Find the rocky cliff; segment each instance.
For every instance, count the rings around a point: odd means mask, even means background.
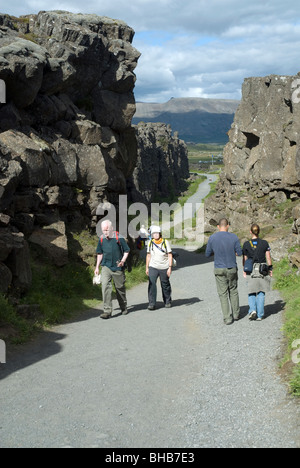
[[[300,193],[300,75],[296,76],[270,76],[263,78],[247,78],[243,85],[242,100],[236,113],[229,135],[230,140],[224,151],[224,167],[216,196],[208,201],[206,215],[206,227],[208,232],[214,229],[221,214],[230,218],[234,230],[248,233],[248,228],[252,222],[258,222],[274,233],[268,237],[273,241],[277,257],[284,255],[292,244],[297,243],[300,223],[298,218]],[[293,231],[295,235],[289,235],[290,229],[283,233],[284,224],[290,222],[294,221]]]
[[[128,181],[128,190],[131,201],[143,203],[147,205],[155,201],[168,200],[173,201],[176,197],[187,188],[186,181],[189,177],[188,151],[184,142],[178,138],[178,132],[172,133],[171,127],[160,123],[139,123],[135,128],[138,144],[138,153],[137,164],[132,176]]]
[[[135,110],[135,102],[133,92],[136,78],[134,72],[140,54],[132,45],[134,31],[123,22],[93,15],[72,14],[65,12],[42,12],[38,14],[15,18],[4,15],[0,16],[0,79],[6,83],[6,104],[0,105],[0,291],[6,292],[11,285],[16,290],[25,291],[31,282],[27,239],[31,243],[39,246],[50,255],[58,266],[67,263],[66,227],[79,229],[96,225],[96,207],[104,200],[115,201],[119,195],[126,192],[126,179],[132,174],[137,158],[137,144],[135,130],[130,126]]]
[[[128,193],[132,201],[152,202],[157,198],[178,194],[185,186],[183,179],[189,177],[186,146],[163,124],[134,128],[131,124],[136,108],[133,91],[136,79],[134,72],[140,54],[132,45],[134,31],[123,22],[103,17],[53,11],[17,18],[0,14],[0,84],[6,86],[6,104],[0,104],[0,291],[5,293],[11,288],[14,294],[21,294],[29,288],[32,281],[29,252],[32,246],[41,258],[45,257],[57,266],[64,266],[68,261],[70,233],[95,228],[98,219],[97,208],[108,202],[118,206],[119,195]],[[2,102],[3,86],[0,87],[0,102]]]

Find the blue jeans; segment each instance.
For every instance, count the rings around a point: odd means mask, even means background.
[[[249,315],[252,311],[256,311],[257,313],[258,318],[263,318],[264,316],[265,297],[265,293],[264,292],[261,292],[257,293],[249,294],[248,298],[249,302]]]

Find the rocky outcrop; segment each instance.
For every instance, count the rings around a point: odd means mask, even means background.
[[[220,216],[224,215],[230,218],[233,229],[240,232],[244,232],[252,222],[259,222],[261,225],[279,229],[278,223],[282,222],[282,214],[289,220],[292,216],[292,210],[296,207],[300,196],[300,76],[272,76],[262,78],[252,78],[246,79],[243,85],[242,100],[235,116],[234,122],[229,133],[229,142],[225,148],[224,155],[224,167],[218,187],[216,196],[208,201],[206,213],[206,228],[208,232],[214,229]],[[293,235],[281,255],[286,254],[288,247],[298,239]]]
[[[186,181],[189,177],[188,151],[184,142],[178,138],[178,132],[172,133],[171,127],[161,123],[140,123],[135,127],[138,145],[138,153],[137,164],[132,176],[128,182],[128,190],[131,201],[136,202],[140,202],[148,205],[155,201],[168,200],[172,201],[177,196],[187,188]]]
[[[97,205],[105,200],[115,201],[121,193],[126,194],[126,180],[131,175],[136,164],[137,148],[135,130],[130,126],[135,110],[135,102],[133,92],[135,81],[134,71],[140,54],[131,44],[135,32],[123,22],[93,15],[72,14],[65,12],[41,12],[37,14],[16,18],[5,15],[0,16],[0,79],[6,81],[6,104],[0,104],[0,277],[1,291],[6,292],[10,286],[24,290],[29,287],[31,281],[28,250],[28,242],[38,247],[58,265],[64,265],[67,260],[66,228],[80,229],[95,225]]]

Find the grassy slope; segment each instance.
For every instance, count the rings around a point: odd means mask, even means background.
[[[30,319],[26,319],[20,316],[4,296],[0,294],[0,338],[15,343],[27,342],[39,329],[69,320],[77,314],[94,307],[102,301],[102,295],[101,286],[93,286],[92,282],[95,259],[94,253],[96,248],[97,238],[85,232],[76,235],[76,243],[81,245],[86,264],[78,259],[72,258],[69,264],[62,268],[58,268],[45,262],[41,263],[33,253],[32,262],[33,282],[30,291],[19,303],[24,304],[36,304],[40,306],[40,314]],[[146,280],[144,263],[140,263],[133,268],[131,273],[126,272],[128,289]]]
[[[288,259],[285,259],[278,263],[277,263],[274,272],[276,281],[275,288],[279,290],[286,304],[284,328],[283,328],[287,341],[287,350],[284,362],[286,363],[290,363],[291,374],[290,381],[291,392],[296,396],[300,397],[300,364],[293,363],[291,358],[293,350],[292,345],[295,341],[300,339],[300,277],[298,269],[292,269]]]

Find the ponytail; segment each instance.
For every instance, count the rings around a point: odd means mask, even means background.
[[[251,227],[251,233],[256,236],[259,237],[260,232],[260,228],[258,224],[253,224]]]

